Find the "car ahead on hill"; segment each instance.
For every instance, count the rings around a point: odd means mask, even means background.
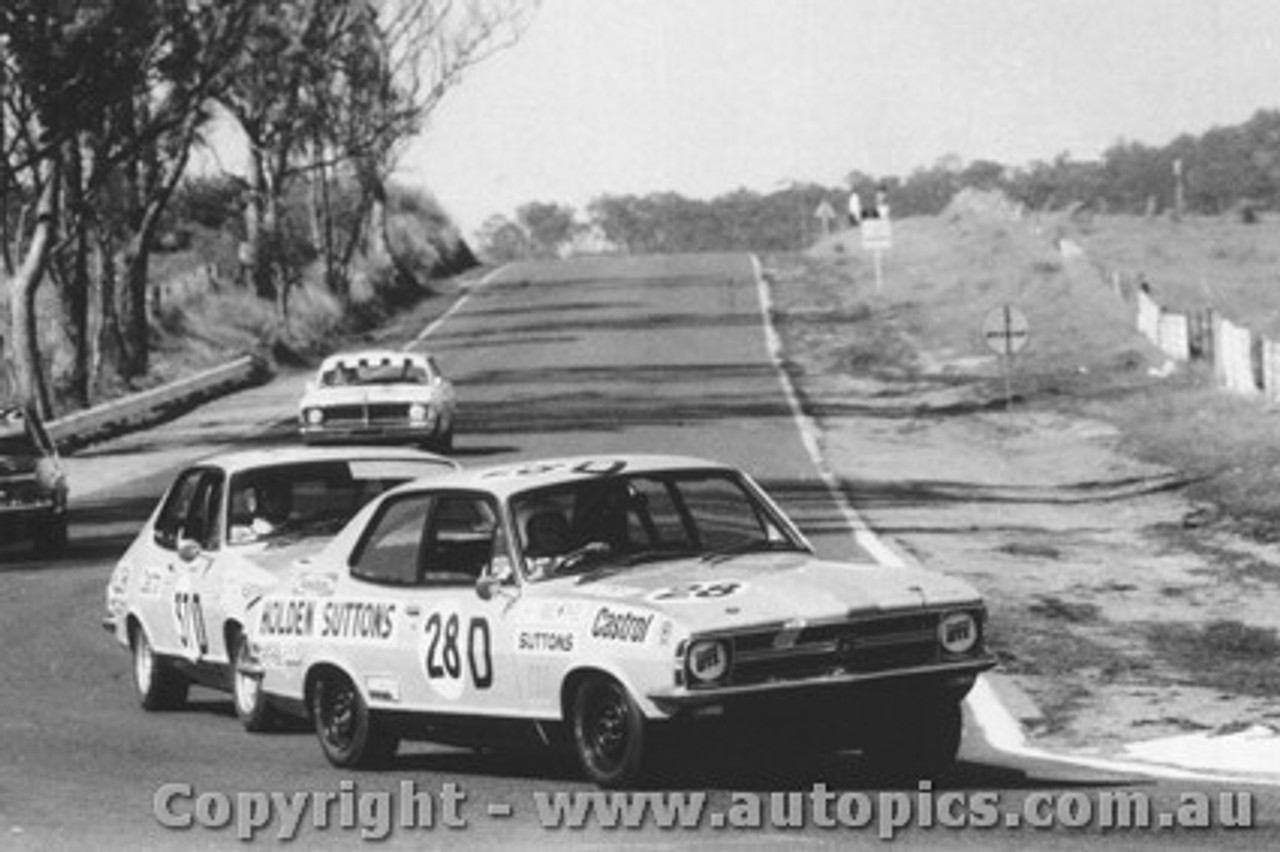
[[[308,443],[335,442],[414,442],[434,451],[446,452],[452,449],[456,403],[453,384],[443,376],[433,357],[427,354],[389,350],[366,350],[330,356],[323,361],[315,377],[307,386],[298,406],[298,421],[301,438]]]
[[[236,663],[246,657],[244,619],[245,607],[271,585],[285,568],[320,549],[364,504],[387,489],[414,479],[456,470],[459,466],[449,459],[409,448],[291,448],[224,453],[194,464],[179,473],[113,571],[107,586],[105,628],[134,655],[134,683],[142,706],[149,711],[181,706],[191,682],[232,690],[240,716],[250,725],[258,712],[257,679],[235,675]]]
[[[0,538],[8,542],[29,538],[36,555],[55,555],[64,549],[67,541],[67,478],[56,448],[36,410],[26,403],[0,400]]]
[[[994,664],[984,645],[985,607],[977,591],[961,581],[923,570],[820,560],[797,528],[746,473],[708,461],[655,455],[539,461],[455,473],[393,489],[367,506],[310,563],[295,568],[250,607],[251,653],[270,707],[311,717],[324,753],[338,767],[367,767],[390,762],[402,738],[491,747],[558,744],[574,751],[585,774],[600,786],[631,785],[652,760],[654,736],[693,732],[755,733],[754,742],[794,739],[825,750],[861,746],[865,755],[901,770],[929,772],[953,762],[961,736],[960,702],[980,672]]]

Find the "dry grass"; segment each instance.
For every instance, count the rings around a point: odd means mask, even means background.
[[[1216,390],[1204,365],[1187,367],[1170,379],[1154,379],[1150,372],[1164,357],[1135,331],[1134,308],[1114,289],[1111,272],[1144,273],[1163,302],[1184,309],[1211,304],[1241,323],[1280,335],[1280,238],[1269,224],[1246,225],[1233,218],[1173,221],[1099,216],[1086,224],[1062,220],[1011,219],[956,212],[936,218],[895,222],[894,246],[884,257],[884,288],[877,293],[871,257],[861,250],[856,230],[838,234],[800,259],[773,259],[780,326],[793,361],[808,371],[872,375],[882,380],[931,374],[988,385],[988,393],[997,392],[1002,363],[984,344],[979,333],[984,313],[1005,302],[1019,307],[1029,317],[1031,344],[1013,360],[1014,389],[1028,405],[1049,405],[1111,422],[1122,428],[1129,451],[1141,458],[1183,470],[1198,478],[1191,495],[1243,521],[1265,538],[1280,512],[1280,442],[1275,441],[1280,415],[1261,404]],[[1085,246],[1087,257],[1063,260],[1057,242],[1065,235]],[[862,332],[854,342],[842,331],[851,326]]]

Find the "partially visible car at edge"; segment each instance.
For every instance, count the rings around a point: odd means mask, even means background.
[[[586,776],[603,787],[634,784],[652,760],[655,733],[752,732],[748,744],[799,741],[827,750],[860,747],[871,760],[896,770],[928,774],[953,762],[961,740],[961,701],[979,673],[995,664],[984,640],[986,609],[979,592],[961,580],[921,569],[819,559],[798,529],[750,477],[734,468],[699,459],[630,455],[537,461],[464,471],[402,486],[375,500],[305,566],[297,566],[249,608],[249,671],[260,674],[269,709],[310,716],[327,759],[341,767],[377,766],[391,761],[402,738],[475,746],[560,745],[574,752]]]
[[[245,608],[296,561],[304,561],[327,542],[363,505],[387,489],[411,480],[457,470],[457,462],[412,448],[295,448],[237,451],[214,456],[182,469],[115,567],[107,585],[104,627],[133,654],[134,683],[141,705],[150,711],[183,705],[191,682],[232,691],[242,718],[253,719],[258,701],[256,678],[232,678],[235,659],[245,654]]]
[[[68,486],[66,473],[54,443],[34,407],[18,401],[0,401],[0,535],[6,541],[29,539],[36,555],[56,555],[66,547],[68,528],[67,511]]]
[[[424,353],[389,350],[365,350],[328,356],[321,364],[314,379],[308,384],[298,406],[299,435],[307,443],[336,442],[412,442],[438,453],[452,450],[456,409],[455,389],[442,373],[433,356]]]

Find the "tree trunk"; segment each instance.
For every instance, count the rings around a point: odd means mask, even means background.
[[[47,265],[57,224],[60,163],[54,154],[40,165],[41,190],[37,201],[35,225],[22,261],[8,283],[11,318],[11,354],[17,396],[36,405],[41,414],[47,416],[51,413],[47,389],[44,380],[38,342],[35,305],[35,296]]]
[[[61,301],[66,319],[65,328],[66,339],[71,349],[71,369],[68,378],[68,390],[77,407],[83,408],[89,406],[89,352],[88,339],[90,279],[88,258],[89,252],[89,218],[84,200],[83,167],[79,143],[73,139],[65,144],[65,182],[64,221],[71,240],[70,255],[60,266]]]
[[[117,277],[118,273],[115,242],[106,227],[98,230],[99,292],[99,304],[100,320],[95,350],[93,372],[100,380],[105,376],[117,376],[121,374],[123,345],[117,304],[118,296]]]

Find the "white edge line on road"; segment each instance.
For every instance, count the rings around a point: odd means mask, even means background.
[[[827,465],[820,446],[820,431],[815,422],[804,412],[794,385],[782,362],[782,349],[780,339],[772,321],[772,299],[758,255],[750,254],[763,320],[763,325],[768,353],[778,376],[805,449],[834,502],[852,530],[855,542],[885,566],[900,568],[906,566],[905,560],[877,536],[849,501],[840,487],[838,479]]]
[[[471,297],[475,291],[490,284],[493,279],[506,268],[506,264],[491,271],[484,276],[474,285],[468,288],[448,310],[429,324],[411,341],[402,348],[407,351],[433,334],[458,311],[462,308]]]

